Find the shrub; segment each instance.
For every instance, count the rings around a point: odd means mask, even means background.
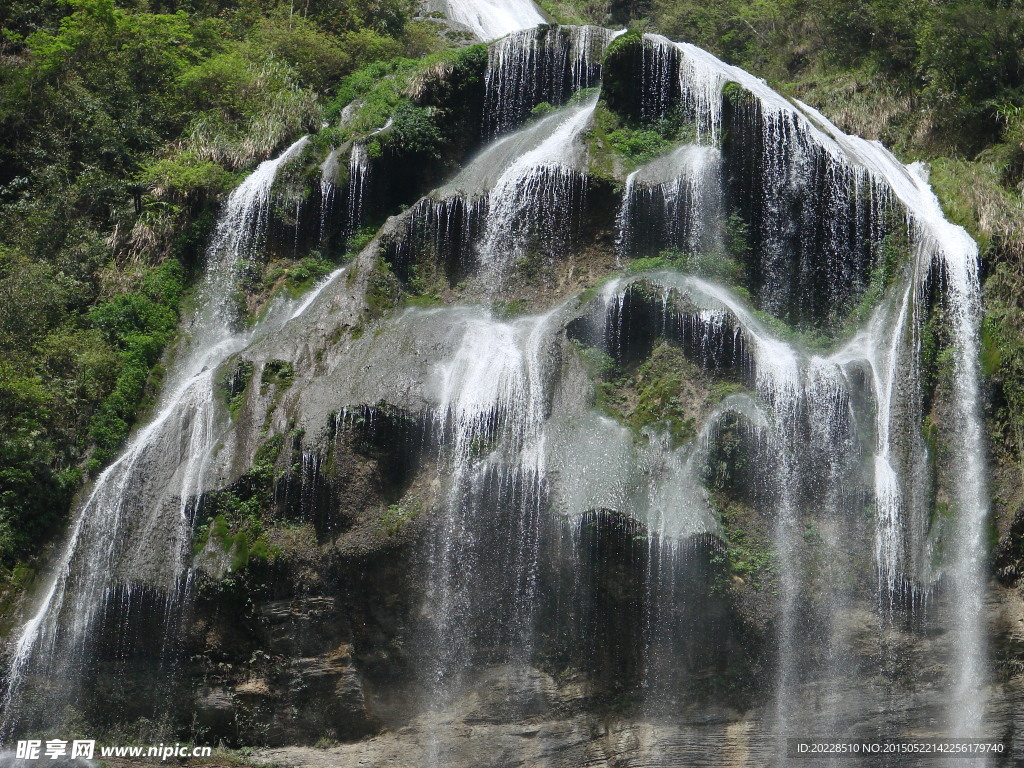
[[[339,79],[353,69],[354,62],[362,62],[367,51],[347,39],[340,40],[322,31],[312,22],[300,16],[273,16],[257,25],[250,37],[251,55],[255,60],[270,55],[286,63],[296,71],[298,83],[321,92],[336,84]],[[377,48],[369,55],[378,54],[380,58],[385,54],[395,55],[394,42],[390,41],[393,45],[389,51],[384,45]]]
[[[622,128],[609,133],[609,139],[613,149],[620,154],[639,164],[649,161],[665,150],[670,143],[658,133],[652,130],[638,130],[626,128]]]
[[[113,390],[102,403],[88,433],[98,448],[89,463],[93,470],[103,464],[123,441],[131,427],[144,394],[147,378],[159,359],[164,347],[173,335],[177,324],[177,309],[184,287],[184,273],[178,261],[171,261],[153,270],[147,277],[140,291],[120,295],[99,304],[90,311],[89,320],[104,333],[117,351],[120,371]]]

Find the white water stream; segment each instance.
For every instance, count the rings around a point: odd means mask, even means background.
[[[514,32],[543,24],[545,20],[531,0],[445,0],[447,7],[447,14],[450,19],[466,26],[482,41],[490,41]]]

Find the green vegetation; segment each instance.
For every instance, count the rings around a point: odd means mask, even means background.
[[[781,91],[815,105],[846,131],[880,140],[906,158],[931,161],[932,182],[950,219],[966,227],[979,243],[987,266],[985,289],[987,313],[983,336],[983,366],[996,385],[990,430],[998,464],[1015,466],[1012,478],[1024,477],[1024,248],[1024,4],[1018,0],[953,0],[949,2],[852,0],[821,4],[781,0],[727,0],[715,4],[690,0],[637,0],[626,2],[548,2],[544,8],[558,21],[627,24],[634,28],[611,45],[608,56],[624,56],[643,28],[693,43],[768,80]],[[883,264],[874,270],[862,301],[850,310],[852,320],[862,319],[890,282],[892,271]],[[608,153],[607,134],[614,130],[599,113],[593,139]],[[607,161],[591,170],[610,177]],[[1019,493],[1007,489],[1003,496],[1021,501]]]
[[[378,258],[366,292],[366,299],[369,317],[373,319],[381,316],[397,306],[403,297],[401,284],[388,265],[383,259]]]
[[[642,40],[643,30],[642,25],[632,24],[625,34],[619,36],[607,47],[604,58],[604,66],[602,90],[602,98],[614,113],[627,113],[631,110],[625,108],[636,104],[635,86],[630,75],[639,51],[643,44]]]
[[[983,326],[982,347],[984,368],[996,385],[995,410],[990,423],[996,450],[1003,461],[1014,466],[1013,483],[1024,477],[1024,295],[1024,270],[1020,263],[999,263],[985,284],[988,302],[987,315]]]
[[[719,519],[726,546],[718,561],[727,566],[730,574],[756,590],[774,587],[778,569],[778,553],[772,549],[772,516],[759,509],[750,496],[747,482],[755,469],[737,421],[725,422],[717,433],[704,470],[704,482],[709,491],[708,498]],[[804,534],[805,542],[812,544],[817,529],[807,529]]]
[[[535,106],[530,110],[531,116],[535,118],[540,118],[545,116],[554,112],[557,108],[547,101],[542,101]]]
[[[1021,159],[1024,155],[1024,123],[1013,123],[1021,114],[1017,112],[1007,120],[1006,132],[1012,139],[983,151],[972,161],[946,158],[933,163],[932,182],[950,219],[965,226],[979,244],[988,271],[983,287],[986,313],[981,330],[981,368],[990,381],[988,421],[989,440],[992,447],[994,524],[1005,539],[999,545],[998,567],[1014,564],[1012,553],[1024,549],[1024,530],[1018,510],[1024,501],[1021,490],[1024,477],[1024,228],[1024,206],[1022,202]],[[943,352],[941,340],[933,333],[922,340],[922,363],[934,359],[936,371],[925,381],[927,393],[939,385]]]
[[[265,395],[272,390],[272,401],[267,409],[265,421],[261,428],[261,434],[265,434],[269,427],[269,423],[282,398],[294,381],[295,374],[294,367],[290,362],[273,359],[265,362],[260,379],[260,394]]]
[[[778,569],[778,554],[769,547],[768,538],[752,520],[754,513],[747,506],[733,500],[724,501],[713,496],[726,542],[725,560],[731,574],[739,578],[756,590],[774,585]]]
[[[878,304],[887,290],[893,285],[901,270],[911,259],[911,245],[906,230],[894,230],[883,237],[875,255],[874,264],[864,290],[860,295],[855,306],[847,313],[844,322],[845,332],[850,332],[863,323]]]
[[[616,154],[611,144],[610,134],[618,128],[619,122],[615,114],[611,112],[603,102],[599,101],[595,108],[590,127],[584,137],[588,146],[590,161],[590,176],[598,178],[608,179],[617,183],[615,160]]]
[[[579,348],[581,359],[588,372],[595,380],[595,405],[600,410],[630,427],[638,437],[648,430],[667,434],[671,448],[677,448],[695,437],[696,426],[711,398],[705,374],[689,361],[678,347],[663,342],[640,364],[621,369],[607,353],[595,348]]]
[[[548,17],[564,24],[603,24],[607,19],[609,2],[601,0],[539,0],[537,4],[545,13]]]
[[[88,432],[97,447],[88,466],[93,470],[105,462],[126,436],[145,392],[148,378],[159,360],[163,348],[174,334],[178,319],[177,310],[184,288],[183,270],[178,262],[170,261],[146,274],[140,290],[118,295],[95,305],[88,312],[88,320],[104,334],[118,356],[119,374],[112,391],[101,403]],[[150,391],[153,395],[160,378],[158,374]]]
[[[1024,4],[1018,0],[953,0],[949,2],[854,0],[817,4],[787,0],[729,0],[711,4],[695,0],[640,0],[632,2],[551,2],[549,12],[558,20],[571,13],[599,23],[606,14],[617,24],[634,22],[674,39],[690,41],[766,79],[781,91],[815,105],[845,130],[884,142],[905,158],[931,161],[932,182],[950,219],[966,227],[979,243],[986,268],[985,298],[987,317],[983,330],[983,366],[995,384],[990,430],[998,464],[1015,467],[1007,477],[1024,478],[1024,202]],[[888,285],[892,272],[884,266],[875,268],[862,302],[851,310],[853,319],[862,318]],[[616,40],[611,49],[626,52],[633,32]],[[1007,488],[1001,495],[1020,503],[1020,494]]]
[[[448,281],[443,271],[438,266],[437,256],[432,249],[407,268],[407,277],[403,286],[408,295],[404,299],[410,306],[435,306],[443,302],[441,296],[448,286]]]
[[[669,144],[668,140],[656,131],[630,128],[619,128],[608,134],[609,143],[615,152],[627,158],[636,165],[642,165],[665,151]]]
[[[845,0],[824,4],[785,0],[728,0],[710,4],[699,0],[562,0],[544,5],[550,16],[564,23],[588,22],[632,27],[609,47],[609,57],[627,57],[644,28],[696,44],[821,108],[861,134],[880,139],[902,151],[933,156],[973,154],[1024,129],[1024,81],[1024,5],[1018,0],[955,0],[939,3],[916,0],[900,3],[889,0]],[[610,83],[612,91],[630,84]]]
[[[206,522],[198,526],[194,535],[193,548],[197,555],[213,542],[222,552],[230,557],[229,571],[241,571],[253,560],[274,559],[277,550],[269,544],[269,533],[274,524],[274,488],[278,477],[275,469],[285,443],[284,435],[276,435],[262,444],[257,450],[250,470],[228,488],[204,494],[200,511]]]
[[[265,363],[261,376],[261,394],[265,394],[272,386],[276,387],[281,390],[287,389],[292,383],[294,379],[294,368],[292,364],[281,360],[270,360]]]
[[[604,155],[612,154],[621,158],[628,169],[632,170],[667,152],[676,145],[693,141],[696,136],[695,125],[676,114],[647,124],[632,122],[611,109],[606,100],[602,100],[596,108],[592,125],[587,134],[587,140],[591,150],[591,161],[599,171],[604,170],[603,176],[611,175]]]
[[[236,415],[242,404],[254,371],[254,366],[252,362],[241,359],[236,359],[231,367],[225,367],[222,377],[218,383],[218,388],[227,407],[232,416]]]
[[[313,252],[296,261],[279,261],[268,266],[259,289],[267,294],[267,301],[279,288],[284,288],[289,296],[296,297],[312,287],[315,283],[332,272],[336,267],[335,263],[326,259],[318,252]]]
[[[705,394],[695,384],[701,374],[695,365],[686,360],[679,348],[662,345],[638,369],[635,376],[636,403],[629,418],[630,424],[637,430],[652,427],[665,429],[670,436],[673,449],[690,440],[696,435],[696,418],[706,399]]]
[[[415,503],[404,505],[395,503],[388,506],[381,514],[378,523],[381,530],[389,536],[399,535],[403,528],[419,515],[419,505]]]
[[[347,125],[320,130],[311,144],[322,149],[391,125],[369,141],[370,153],[379,154],[390,144],[442,165],[468,134],[454,98],[450,111],[430,89],[478,84],[487,62],[484,45],[449,52],[428,23],[414,21],[412,0],[307,0],[300,6],[281,0],[152,0],[10,1],[0,11],[0,359],[0,565],[31,556],[59,526],[74,492],[112,457],[161,384],[161,356],[173,338],[183,302],[222,198],[255,163],[358,100],[363,106]],[[544,0],[544,11],[561,22],[632,24],[609,48],[609,58],[632,56],[643,28],[699,44],[821,108],[847,130],[882,140],[909,158],[932,159],[933,181],[950,217],[971,229],[987,259],[983,365],[995,385],[992,426],[997,459],[1024,467],[1024,206],[1024,4],[1019,0],[954,0],[945,3],[850,0],[818,5],[790,0],[729,0],[712,4],[686,0]],[[608,82],[588,137],[596,178],[611,178],[692,138],[692,127],[677,116],[648,125],[631,122],[615,104],[633,84]],[[666,254],[632,263],[631,269],[678,268],[735,283],[745,239],[744,222],[730,219],[727,256]],[[302,292],[334,266],[323,253],[296,262],[281,260],[253,279],[260,290]],[[884,247],[862,303],[850,312],[860,317],[891,281],[903,243]],[[384,266],[370,279],[371,316],[395,307],[403,297],[397,281]],[[236,411],[253,372],[236,368],[223,394]],[[411,287],[412,303],[435,304],[439,294],[425,273]],[[265,371],[278,394],[287,388],[286,373]],[[363,233],[347,245],[355,253],[373,236]]]
[[[332,129],[331,140],[336,145],[354,136],[372,135],[366,147],[371,156],[379,156],[385,144],[392,143],[406,151],[440,159],[445,146],[450,143],[460,124],[460,117],[435,105],[420,105],[413,102],[425,94],[429,84],[437,80],[437,75],[444,74],[446,81],[465,85],[479,82],[486,68],[487,50],[485,45],[476,45],[456,51],[443,51],[418,59],[395,58],[371,64],[355,72],[343,81],[326,110],[327,119],[335,119],[346,105],[356,102],[361,108],[343,128]],[[391,120],[389,131],[381,131]]]
[[[626,272],[639,273],[667,269],[708,278],[720,279],[728,283],[738,285],[743,276],[743,265],[732,257],[720,253],[690,254],[677,251],[663,251],[658,257],[643,257],[630,260],[626,265]]]
[[[526,314],[531,309],[528,301],[524,299],[514,299],[506,301],[497,301],[493,303],[492,310],[496,318],[500,319],[507,320]]]
[[[137,410],[153,396],[162,376],[157,360],[177,325],[177,311],[184,285],[183,271],[176,261],[147,271],[134,289],[87,303],[79,292],[84,283],[71,272],[43,260],[34,261],[16,252],[1,250],[0,259],[0,379],[0,452],[5,457],[0,473],[0,560],[31,550],[55,527],[86,469],[92,471],[102,465],[127,435]]]

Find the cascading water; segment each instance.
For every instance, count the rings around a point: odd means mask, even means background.
[[[665,250],[677,250],[698,256],[722,251],[721,235],[720,172],[720,153],[716,148],[697,145],[684,145],[665,158],[631,173],[627,178],[617,224],[618,235],[617,249],[620,256],[656,255]]]
[[[362,224],[364,199],[370,174],[370,167],[366,147],[361,143],[357,143],[352,146],[349,161],[349,172],[350,178],[347,217],[347,232],[353,232]]]
[[[501,2],[494,0],[445,0],[448,18],[464,25],[481,40],[490,41],[516,31],[536,26],[546,22],[531,0],[508,0]]]
[[[337,194],[338,157],[338,150],[332,150],[321,165],[320,195],[321,203],[319,230],[319,243],[323,243],[325,234],[327,219],[333,208]]]
[[[593,100],[556,117],[558,121],[552,134],[538,146],[516,159],[498,178],[488,197],[488,215],[484,233],[479,249],[479,259],[486,279],[492,288],[500,287],[510,266],[523,255],[527,232],[533,233],[549,251],[565,242],[564,237],[572,231],[573,217],[581,205],[585,187],[585,171],[579,171],[582,154],[578,139],[591,117],[597,101]]]
[[[224,484],[236,434],[216,399],[215,370],[237,353],[296,363],[285,417],[273,397],[251,398],[247,421],[293,441],[299,467],[276,493],[295,500],[301,520],[331,515],[316,488],[339,470],[355,488],[359,477],[341,453],[350,442],[396,476],[382,478],[387,520],[423,505],[408,569],[417,601],[401,640],[375,656],[366,632],[332,645],[331,665],[345,653],[371,669],[399,647],[411,672],[382,674],[366,690],[427,733],[399,755],[408,765],[460,764],[459,734],[477,724],[512,720],[600,713],[584,727],[538,727],[501,753],[531,764],[584,764],[599,748],[582,736],[561,755],[543,751],[563,733],[604,730],[606,764],[784,765],[788,736],[990,736],[983,616],[986,492],[977,362],[980,307],[977,248],[963,230],[948,223],[919,168],[906,168],[878,144],[847,136],[810,107],[785,100],[757,79],[689,45],[639,35],[616,80],[637,91],[620,102],[642,126],[681,120],[688,138],[640,167],[618,157],[595,173],[595,117],[613,101],[579,91],[600,85],[601,56],[618,34],[594,28],[529,28],[543,21],[533,5],[448,2],[449,14],[484,39],[510,35],[489,48],[479,125],[491,142],[446,183],[389,220],[343,281],[336,270],[300,300],[280,303],[249,331],[233,329],[234,263],[252,258],[262,243],[276,170],[303,149],[303,141],[258,168],[230,198],[210,249],[201,299],[155,417],[95,483],[38,609],[18,634],[6,702],[6,735],[18,727],[18,703],[26,681],[89,662],[88,638],[116,588],[154,587],[183,603],[194,505],[206,491]],[[378,214],[365,204],[375,165],[361,138],[350,144],[348,186],[334,190],[339,154],[323,162],[321,235],[336,217],[348,234]],[[397,282],[417,291],[427,275],[439,286],[429,305],[340,317],[339,303]],[[926,660],[948,703],[940,714],[904,670]],[[586,279],[560,267],[585,247],[610,257]],[[952,363],[941,385],[929,378],[938,333]],[[400,458],[370,439],[404,431]],[[742,745],[718,762],[703,747],[737,740]],[[614,720],[643,724],[611,747]],[[529,113],[542,100],[563,107],[534,119]],[[471,710],[493,688],[501,706]],[[936,426],[939,399],[947,421]]]
[[[597,102],[592,99],[546,117],[494,142],[433,196],[419,202],[408,217],[401,236],[388,240],[388,264],[404,275],[411,262],[428,250],[453,265],[448,274],[464,269],[466,260],[475,263],[482,283],[492,293],[502,289],[509,269],[531,249],[547,254],[554,253],[571,239],[586,188],[585,153],[580,140]]]
[[[843,536],[870,535],[863,527],[842,518],[860,494],[874,498],[874,541],[880,612],[885,613],[938,579],[929,555],[935,542],[920,511],[927,502],[918,479],[928,451],[919,435],[921,418],[915,345],[906,342],[920,335],[921,312],[916,307],[936,268],[953,259],[966,286],[977,255],[963,234],[943,221],[930,191],[879,147],[846,137],[807,107],[789,104],[749,77],[688,46],[672,46],[682,103],[693,111],[702,136],[719,137],[723,110],[714,96],[726,82],[739,82],[754,99],[750,118],[733,111],[732,120],[762,121],[763,131],[756,170],[764,189],[775,188],[792,203],[822,193],[828,201],[801,214],[822,217],[824,235],[815,255],[838,285],[857,285],[857,261],[838,272],[841,253],[871,262],[895,231],[892,212],[901,206],[917,251],[863,328],[831,355],[804,355],[769,332],[735,297],[717,285],[658,277],[657,282],[715,307],[699,311],[709,318],[727,316],[743,341],[733,354],[754,372],[749,382],[768,413],[751,421],[763,459],[772,469],[769,495],[775,518],[770,535],[777,560],[779,602],[776,733],[782,738],[807,719],[794,702],[806,671],[800,660],[803,635],[806,543],[819,537],[818,524],[830,526],[828,546],[835,547]],[[651,488],[649,499],[662,499],[674,482],[682,483],[670,502],[649,501],[643,506],[661,513],[645,517],[632,493],[600,491],[610,481],[628,485],[629,467],[639,461],[632,449],[606,450],[592,458],[582,444],[567,444],[554,417],[544,427],[545,443],[574,458],[572,472],[585,479],[573,483],[554,475],[545,482],[545,492],[556,509],[589,508],[628,509],[668,542],[716,529],[706,501],[693,459],[674,458],[673,481]],[[654,242],[698,253],[712,249],[698,239],[680,243],[679,232],[695,229],[691,220],[721,221],[724,215],[715,190],[718,176],[716,148],[682,147],[670,158],[629,176],[618,219],[620,249],[635,251],[633,227],[651,231],[635,217],[642,183],[662,196],[663,213],[645,213],[645,218],[675,229]],[[648,595],[648,688],[658,690],[673,657],[665,643],[671,621],[656,617],[684,557],[685,548],[662,544],[646,556],[650,584],[661,584]],[[802,290],[789,276],[779,283],[786,217],[781,197],[760,207],[759,272],[766,304],[782,314],[784,303],[772,305],[772,295],[799,295]],[[838,584],[820,599],[820,622],[830,657],[825,672],[832,700],[841,695],[841,676],[850,672],[840,659],[852,640],[844,626],[852,599],[848,586]],[[516,199],[536,200],[535,170],[517,176],[514,162],[491,191],[480,253],[493,254],[494,233],[514,231],[507,214],[524,210]],[[976,629],[965,631],[971,641],[950,653],[959,704],[977,713],[979,685],[963,688],[964,674],[977,674],[980,654]],[[964,593],[982,594],[979,582],[959,573],[950,621],[978,627],[964,612]],[[974,356],[970,316],[979,306],[954,292],[956,306],[973,303],[954,336],[960,355]],[[664,507],[693,511],[703,522],[669,533],[664,526]],[[973,499],[967,530],[979,531],[984,515],[981,488],[960,489]],[[647,51],[659,83],[671,68],[658,56],[665,42],[652,37]],[[967,548],[948,567],[981,573],[969,535]],[[610,423],[587,435],[587,443],[622,445]],[[831,703],[816,722],[835,728],[849,712]],[[810,523],[806,510],[808,491],[821,494],[825,515]],[[966,418],[979,430],[976,389],[963,400]],[[863,453],[874,480],[859,487],[853,479],[859,475]],[[529,150],[518,167],[544,168],[533,160],[544,150]],[[713,338],[727,327],[709,319],[704,338]],[[605,291],[621,316],[626,294]],[[850,564],[832,564],[835,575],[848,580]],[[523,258],[513,240],[508,264]],[[983,456],[979,442],[965,456]],[[981,720],[976,718],[966,729],[976,733]],[[944,230],[938,237],[928,231],[939,223]],[[638,462],[652,471],[649,455]],[[696,353],[707,364],[707,347]],[[558,466],[559,458],[550,456],[547,466]],[[501,192],[512,187],[521,198]]]
[[[585,26],[581,27],[546,27],[514,33],[489,47],[487,71],[485,77],[485,134],[494,136],[521,125],[535,107],[544,102],[557,106],[565,104],[574,94],[597,83],[600,77],[601,58],[609,43],[620,34],[601,28]]]
[[[131,438],[125,451],[98,477],[75,516],[69,536],[34,614],[22,627],[14,645],[4,700],[4,730],[7,735],[19,724],[19,707],[27,677],[67,681],[64,692],[69,699],[82,692],[70,690],[88,663],[98,619],[110,600],[132,601],[132,591],[155,587],[166,603],[168,640],[173,636],[172,620],[187,584],[186,553],[191,541],[192,506],[215,473],[215,449],[225,427],[217,418],[215,368],[233,354],[298,314],[274,309],[260,331],[238,330],[232,298],[239,269],[254,256],[266,226],[273,182],[279,168],[300,153],[308,139],[302,138],[274,159],[263,162],[229,197],[207,255],[206,273],[195,298],[196,314],[188,323],[154,418]],[[45,700],[49,718],[60,712],[56,701]]]
[[[503,644],[521,658],[529,658],[529,637],[534,591],[530,573],[537,554],[543,475],[543,447],[538,430],[543,416],[541,358],[548,316],[510,323],[472,315],[462,319],[463,337],[452,360],[438,371],[439,394],[437,416],[450,457],[450,484],[442,526],[433,545],[429,567],[432,594],[428,598],[432,610],[435,701],[442,704],[459,683],[458,671],[475,650],[459,629],[479,624],[483,615],[490,614],[490,623],[508,634]],[[513,578],[495,596],[499,604],[478,605],[472,598],[478,593],[472,585],[489,567],[478,559],[481,553],[479,520],[495,497],[516,497],[516,513],[497,524],[507,526],[515,544],[507,554],[506,573]]]

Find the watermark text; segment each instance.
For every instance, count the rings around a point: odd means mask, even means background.
[[[198,758],[211,756],[213,747],[185,745],[177,743],[142,746],[101,746],[97,749],[96,740],[84,740],[39,739],[18,741],[15,755],[18,760],[55,760],[62,757],[92,760],[97,754],[101,757],[117,757],[156,758],[162,760],[173,758]]]

